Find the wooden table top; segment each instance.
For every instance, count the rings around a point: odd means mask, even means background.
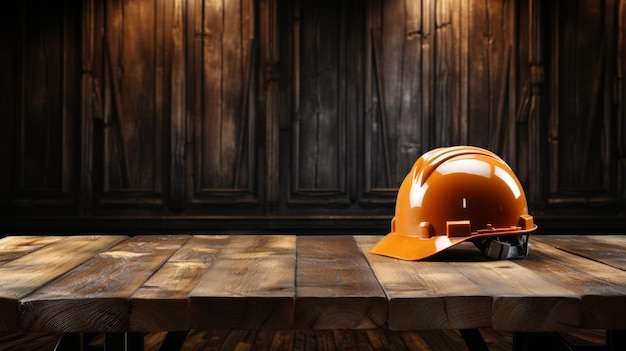
[[[530,255],[525,259],[498,261],[488,260],[471,244],[463,244],[427,261],[407,262],[367,253],[367,249],[382,237],[378,236],[214,235],[155,235],[127,237],[128,236],[10,236],[0,239],[0,329],[45,332],[142,332],[199,329],[327,329],[388,328],[399,330],[491,328],[511,331],[561,331],[575,328],[626,329],[626,236],[531,236]]]

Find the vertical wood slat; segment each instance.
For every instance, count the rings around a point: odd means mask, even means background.
[[[386,102],[382,76],[381,70],[383,69],[381,62],[381,52],[379,51],[377,43],[379,39],[372,32],[371,48],[373,55],[372,61],[374,74],[373,76],[376,78],[376,89],[379,113],[380,120],[378,124],[380,127],[380,131],[382,142],[382,153],[381,157],[384,161],[384,187],[390,187],[392,180],[391,156],[388,126],[388,121],[386,109]],[[373,154],[369,153],[368,165],[370,165],[369,172],[373,171],[374,167],[371,166],[374,161],[370,161]],[[372,132],[368,131],[369,136],[371,139]],[[366,188],[371,190],[371,184]],[[371,174],[368,178],[371,182]],[[371,143],[366,144],[371,145]]]
[[[162,266],[165,261],[191,238],[185,235],[167,236],[161,235],[133,236],[106,251],[100,253],[84,263],[70,271],[62,277],[20,300],[20,328],[34,331],[47,332],[81,331],[124,332],[129,329],[129,312],[130,296],[156,271]],[[105,240],[107,236],[97,237]]]
[[[288,94],[280,91],[280,87],[275,75],[279,60],[279,49],[278,32],[279,28],[278,5],[276,0],[262,0],[259,4],[259,9],[261,21],[259,25],[260,29],[260,53],[262,53],[262,65],[267,68],[262,72],[264,80],[262,85],[266,88],[264,92],[265,132],[265,163],[266,167],[265,182],[265,200],[266,214],[276,214],[279,206],[279,126],[280,116],[291,115],[291,111],[279,102],[289,100]]]
[[[97,164],[93,168],[99,173],[94,176],[94,184],[98,202],[96,206],[103,208],[114,206],[129,207],[162,207],[164,203],[164,187],[169,188],[169,184],[164,184],[164,176],[169,173],[170,165],[166,163],[164,155],[170,153],[169,138],[163,132],[170,129],[170,99],[165,96],[170,90],[165,81],[171,74],[168,52],[170,31],[164,29],[170,19],[165,12],[166,4],[162,1],[140,1],[112,0],[96,4],[96,25],[102,27],[104,35],[93,40],[96,50],[102,53],[102,59],[97,54],[94,58],[94,101],[102,101],[94,117],[103,119],[95,125],[97,134],[93,146]]]
[[[398,21],[406,22],[405,9],[405,4],[403,0],[398,0],[394,1],[382,1],[381,26],[381,51],[382,81],[376,83],[381,85],[384,92],[384,101],[381,99],[381,109],[385,108],[385,113],[386,119],[379,123],[387,123],[387,130],[390,135],[383,135],[382,138],[388,138],[389,144],[388,156],[395,167],[391,167],[391,178],[387,184],[394,184],[398,179],[400,182],[406,171],[405,169],[400,170],[401,166],[398,164],[397,153],[398,147],[397,143],[391,142],[397,139],[403,95],[402,92],[402,64],[404,60],[404,42],[406,39],[406,35],[404,26],[399,26]],[[415,111],[420,120],[422,116],[422,111]],[[412,123],[420,123],[416,121]],[[383,101],[385,105],[382,106]]]
[[[611,82],[617,66],[612,62],[617,56],[614,45],[618,31],[617,17],[609,14],[616,13],[617,2],[612,0],[603,2],[583,1],[559,3],[543,8],[550,11],[553,19],[551,24],[553,45],[551,51],[550,102],[550,123],[547,130],[550,172],[545,177],[547,189],[541,189],[547,199],[548,206],[556,208],[574,205],[589,208],[594,206],[606,208],[616,203],[619,196],[616,187],[618,157],[610,143],[614,143],[619,136],[613,132],[615,109],[610,97],[616,88]]]
[[[76,67],[80,66],[82,62],[80,54],[80,48],[79,43],[76,39],[82,24],[76,17],[83,12],[75,9],[71,0],[64,0],[64,6],[65,10],[63,16],[63,32],[62,36],[63,44],[62,64],[61,105],[61,114],[64,121],[62,129],[61,145],[62,155],[62,171],[61,190],[65,193],[75,192],[79,190],[73,185],[77,182],[78,174],[75,174],[74,155],[74,151],[79,144],[75,137],[76,122],[80,116],[75,113],[75,106],[80,100],[80,85],[76,84],[79,75],[74,73]]]
[[[235,175],[238,162],[238,149],[243,148],[244,144],[239,144],[238,130],[244,126],[239,124],[242,115],[243,101],[245,94],[245,87],[246,53],[250,42],[242,31],[243,16],[242,7],[242,0],[237,1],[223,1],[223,10],[222,55],[222,107],[220,138],[222,142],[220,146],[221,153],[220,164],[210,171],[219,169],[221,173],[220,187],[229,188],[236,188],[238,184]]]
[[[196,30],[195,37],[201,37],[203,41],[195,40],[193,44],[194,62],[193,69],[199,71],[192,80],[199,80],[190,93],[194,93],[194,115],[195,143],[192,167],[195,174],[190,180],[193,196],[190,200],[192,206],[205,206],[231,204],[256,205],[258,201],[256,192],[257,156],[256,110],[257,54],[257,38],[255,19],[255,6],[251,0],[223,1],[200,1],[193,12],[202,12],[194,16]],[[260,12],[264,6],[259,5]]]
[[[547,135],[548,137],[548,156],[550,167],[549,185],[548,188],[551,193],[555,193],[558,189],[559,177],[559,144],[560,146],[559,133],[560,101],[561,97],[560,90],[560,84],[553,84],[550,92],[551,96],[551,101]],[[552,3],[552,21],[553,27],[552,38],[553,54],[551,69],[551,79],[555,82],[559,81],[561,73],[561,51],[560,36],[561,38],[560,9],[559,2]]]
[[[615,164],[616,154],[614,148],[617,137],[610,137],[615,129],[615,120],[616,112],[614,98],[617,88],[614,80],[616,73],[617,67],[620,61],[612,61],[617,57],[615,44],[619,30],[619,26],[615,21],[619,0],[609,0],[604,3],[603,13],[611,15],[604,17],[601,30],[602,32],[601,36],[605,41],[604,63],[602,94],[602,101],[599,103],[603,112],[602,124],[600,132],[600,135],[605,136],[600,144],[602,159],[600,179],[594,181],[596,184],[601,178],[601,182],[608,193],[612,193],[616,190],[615,173]]]
[[[469,37],[470,33],[469,26],[470,13],[469,8],[469,2],[465,1],[455,2],[451,8],[451,14],[453,37],[453,48],[452,59],[453,67],[457,67],[457,75],[460,82],[453,91],[453,110],[455,118],[452,121],[452,142],[463,145],[468,144],[469,92],[469,84],[465,84],[469,81],[469,58],[468,53]]]
[[[451,129],[454,117],[452,96],[453,84],[451,84],[455,76],[456,70],[453,65],[452,56],[454,55],[453,46],[454,35],[452,26],[459,24],[452,21],[455,10],[449,0],[436,1],[435,18],[435,45],[436,51],[434,56],[435,68],[435,83],[436,87],[434,100],[435,104],[434,108],[436,113],[434,132],[434,140],[430,146],[439,145],[450,145],[452,141]],[[427,147],[422,149],[426,151]]]
[[[82,68],[81,83],[81,89],[80,134],[80,166],[81,172],[79,180],[79,190],[80,198],[79,207],[83,213],[87,213],[91,212],[93,205],[93,198],[94,186],[93,181],[94,154],[93,144],[94,126],[93,121],[96,116],[100,117],[101,111],[96,111],[100,106],[99,101],[95,101],[96,97],[94,95],[97,85],[94,81],[94,77],[92,71],[94,62],[95,20],[95,5],[93,0],[83,1],[82,14],[82,39],[81,64]]]
[[[606,82],[607,51],[612,35],[605,33],[604,26],[603,13],[605,9],[606,3],[581,0],[578,8],[579,20],[577,26],[581,32],[578,37],[576,54],[578,63],[576,69],[577,101],[580,105],[577,117],[581,132],[575,131],[576,137],[572,146],[577,156],[574,160],[578,170],[573,176],[574,185],[587,187],[591,184],[602,183],[603,157],[602,143],[598,142],[597,136],[601,136],[605,118],[604,113],[599,111],[603,106],[603,82]],[[582,54],[590,51],[594,52],[594,56]]]
[[[327,2],[299,2],[294,4],[293,13],[295,17],[291,39],[293,62],[293,94],[294,106],[293,117],[294,121],[291,133],[291,148],[285,157],[290,157],[292,161],[286,168],[290,182],[289,188],[285,187],[287,204],[301,206],[315,206],[331,204],[348,205],[348,176],[352,171],[350,167],[352,159],[348,157],[351,151],[347,149],[351,138],[350,134],[354,127],[348,125],[349,111],[355,106],[348,106],[347,86],[353,83],[350,79],[354,67],[347,63],[358,58],[352,57],[347,38],[352,32],[352,18],[344,14],[353,12],[352,2],[342,3]]]
[[[19,29],[17,25],[22,15],[21,9],[13,11],[3,11],[0,15],[0,19],[5,25],[2,31],[0,31],[0,41],[6,49],[0,52],[0,68],[3,78],[0,82],[0,113],[6,117],[2,119],[0,131],[0,158],[5,166],[0,169],[0,206],[8,208],[10,201],[14,187],[14,176],[18,168],[14,158],[15,152],[14,145],[19,145],[18,128],[17,124],[18,98],[20,91],[18,88],[18,72],[22,71],[19,67],[20,61],[16,54],[19,46]]]
[[[396,161],[396,166],[392,173],[396,176],[388,181],[388,186],[397,187],[403,179],[405,174],[419,156],[432,145],[432,136],[438,113],[434,110],[435,92],[435,51],[437,34],[436,30],[435,9],[432,1],[404,1],[404,32],[399,41],[402,48],[400,60],[401,70],[399,80],[401,82],[398,119],[395,133],[395,137],[387,135],[391,140],[396,140],[395,147],[390,152],[398,155]]]
[[[295,191],[320,189],[327,190],[342,189],[341,169],[343,168],[339,142],[345,129],[345,112],[341,108],[343,92],[341,83],[344,79],[345,71],[340,64],[345,45],[340,40],[345,39],[340,27],[345,19],[338,3],[326,2],[305,2],[300,5],[300,27],[302,37],[307,39],[300,42],[302,46],[294,49],[303,52],[299,57],[300,96],[298,97],[300,109],[296,112],[299,123],[298,134],[294,134],[294,156],[298,158],[294,163],[298,168],[293,169]]]
[[[383,77],[384,71],[382,45],[382,28],[383,22],[381,16],[383,5],[381,1],[372,0],[368,2],[368,25],[370,37],[366,44],[367,50],[366,108],[367,114],[364,126],[365,160],[365,187],[364,192],[368,193],[377,188],[389,188],[392,181],[391,158],[391,148],[389,134],[389,126],[387,114],[387,101],[385,97],[385,89]]]
[[[626,204],[626,0],[620,0],[617,16],[617,28],[618,32],[616,57],[617,63],[616,86],[615,97],[617,101],[617,138],[618,166],[617,179],[622,179],[617,185],[617,192],[622,204]]]
[[[435,57],[436,53],[436,10],[434,1],[422,0],[422,28],[423,34],[421,39],[422,73],[422,82],[421,96],[422,100],[421,119],[421,136],[423,147],[422,151],[428,151],[436,146],[434,138],[436,121],[432,120],[432,116],[437,116],[437,111],[435,111],[436,99],[436,86],[437,82]],[[398,174],[399,182],[403,179],[401,174]],[[411,166],[412,162],[407,166]],[[406,168],[403,173],[406,173]]]
[[[121,1],[107,3],[106,33],[105,38],[112,94],[113,112],[110,116],[113,124],[107,139],[116,145],[116,153],[109,152],[108,179],[106,188],[113,190],[132,190],[152,193],[160,191],[161,161],[161,133],[162,125],[158,109],[161,98],[158,94],[157,53],[163,42],[162,38],[157,38],[162,22],[157,23],[158,12],[156,3],[146,1],[132,2]]]
[[[170,153],[171,160],[170,167],[170,206],[176,210],[181,210],[186,206],[187,202],[186,195],[187,191],[186,158],[187,126],[187,109],[186,100],[187,92],[185,52],[184,40],[185,34],[185,24],[183,10],[184,5],[183,0],[177,0],[173,4],[172,34],[172,43],[171,47],[172,53],[171,106],[171,112],[170,116],[171,120]]]
[[[488,147],[489,129],[491,98],[489,75],[490,66],[489,63],[489,32],[488,0],[470,0],[469,10],[470,12],[468,54],[469,65],[468,80],[469,90],[468,111],[468,131],[469,137],[468,142],[473,145]]]
[[[544,81],[544,76],[542,44],[542,40],[541,33],[543,29],[542,13],[541,2],[537,0],[529,0],[529,41],[528,45],[529,49],[530,78],[531,82],[530,87],[531,90],[529,103],[527,132],[528,138],[528,161],[527,159],[528,170],[529,182],[526,189],[526,195],[530,207],[538,206],[542,200],[545,179],[541,173],[542,163],[542,149],[540,123],[542,117],[543,99],[544,92],[542,88]]]
[[[0,294],[0,314],[6,316],[0,324],[0,330],[17,330],[18,326],[18,307],[20,300],[45,284],[64,274],[90,258],[94,255],[122,241],[126,237],[118,236],[106,236],[102,237],[88,236],[74,236],[55,241],[46,246],[6,263],[0,267],[0,284],[3,288]],[[24,238],[28,243],[32,240]],[[24,316],[20,314],[20,319]]]
[[[3,127],[11,136],[4,139],[12,144],[2,145],[2,161],[6,163],[6,171],[0,173],[1,178],[6,174],[7,193],[13,193],[13,205],[20,207],[47,207],[66,208],[74,205],[78,188],[74,186],[77,178],[74,161],[76,143],[75,124],[78,119],[76,112],[80,94],[80,73],[74,68],[81,63],[77,39],[81,24],[79,17],[81,13],[69,0],[53,6],[49,4],[31,8],[27,6],[17,6],[6,15],[13,17],[6,21],[6,37],[1,38],[8,48],[8,54],[4,54],[3,61],[12,72],[5,74],[6,83],[2,85],[4,98],[2,102],[7,122]]]
[[[486,126],[487,138],[485,146],[497,154],[501,154],[499,140],[501,133],[500,129],[503,117],[499,112],[501,103],[500,98],[506,91],[506,86],[505,75],[508,68],[508,62],[505,62],[506,48],[504,43],[503,12],[503,7],[504,3],[501,1],[485,1],[486,11],[486,26],[485,30],[486,38],[486,68],[488,88],[488,96]]]
[[[292,328],[294,321],[296,248],[296,236],[283,235],[285,236],[232,236],[217,259],[189,294],[189,300],[191,327],[199,329],[279,329]]]

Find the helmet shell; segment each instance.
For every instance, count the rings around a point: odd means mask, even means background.
[[[516,235],[532,231],[537,228],[528,212],[527,202],[522,186],[512,170],[500,157],[487,150],[470,146],[456,146],[431,150],[420,157],[415,163],[403,182],[398,192],[394,217],[391,224],[391,232],[369,251],[369,252],[410,260],[418,260],[432,255],[464,241],[489,236]]]

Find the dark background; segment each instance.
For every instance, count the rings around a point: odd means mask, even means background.
[[[611,233],[626,230],[626,85],[626,0],[367,0],[298,1],[276,0],[69,0],[15,3],[0,13],[0,233],[148,232],[305,233],[387,233],[397,190],[415,160],[424,152],[437,146],[469,144],[487,148],[502,156],[519,176],[541,233]]]

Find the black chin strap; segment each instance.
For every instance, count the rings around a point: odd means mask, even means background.
[[[476,240],[473,242],[481,251],[485,255],[493,259],[510,259],[523,258],[527,256],[529,247],[528,242],[529,234],[520,234],[514,235],[497,236]]]

